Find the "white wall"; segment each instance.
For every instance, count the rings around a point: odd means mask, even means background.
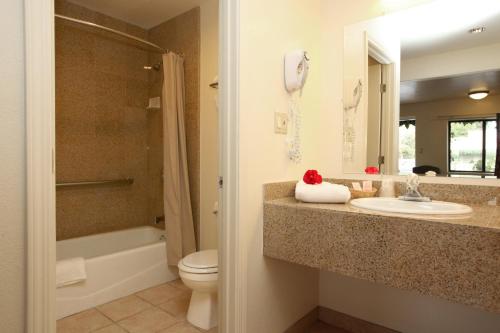
[[[313,0],[305,2],[300,0],[241,0],[240,13],[240,105],[239,216],[241,228],[241,244],[246,252],[247,312],[247,332],[272,333],[281,332],[318,304],[318,271],[265,258],[262,254],[262,184],[300,178],[307,169],[315,168],[325,175],[342,176],[342,88],[343,38],[344,26],[383,13],[379,2],[364,0],[347,2],[343,0]],[[273,133],[275,111],[287,112],[289,98],[284,89],[283,76],[283,57],[286,52],[297,48],[306,49],[311,57],[309,76],[301,98],[303,162],[297,165],[287,159],[285,148],[285,136]]]
[[[496,70],[500,67],[500,43],[466,49],[437,54],[433,54],[425,56],[403,60],[401,66],[401,81],[416,80],[430,78],[443,77],[461,74],[471,73],[483,71]]]
[[[413,103],[401,105],[401,116],[415,118],[416,120],[416,165],[431,165],[439,167],[445,175],[448,165],[448,118],[456,116],[470,117],[473,116],[490,116],[500,112],[500,95],[493,95],[481,100],[473,100],[469,98],[463,98],[444,100],[422,103]]]
[[[0,316],[1,320],[0,327],[1,332],[18,333],[24,332],[25,302],[25,206],[25,148],[24,67],[23,2],[18,0],[2,0],[0,4],[0,25],[2,50],[0,54],[0,150],[1,157],[0,170]]]
[[[218,189],[217,185],[218,165],[218,113],[216,102],[217,90],[208,87],[218,72],[218,0],[206,0],[201,2],[200,9],[201,47],[200,58],[200,245],[201,249],[210,249],[217,248],[217,215],[213,214],[214,203],[218,200]]]
[[[368,123],[369,119],[368,110],[369,101],[368,92],[368,41],[373,42],[384,51],[385,55],[390,58],[395,70],[393,75],[385,80],[387,83],[399,82],[400,50],[400,40],[394,27],[394,20],[387,17],[377,18],[346,25],[344,29],[344,41],[343,50],[344,54],[343,71],[344,84],[343,91],[343,99],[347,105],[354,105],[353,91],[360,80],[362,84],[362,95],[358,107],[344,112],[344,129],[348,129],[353,134],[343,145],[343,172],[348,173],[356,173],[363,172],[368,165],[367,161],[368,141]],[[398,102],[395,97],[386,100],[390,104],[384,108],[395,114],[399,113]]]
[[[319,304],[323,306],[395,329],[399,329],[406,333],[446,333],[473,332],[490,333],[492,327],[500,327],[499,316],[477,310],[473,308],[452,303],[434,298],[421,296],[416,294],[363,281],[342,277],[332,273],[321,271],[320,275],[319,290]],[[341,106],[343,67],[342,62],[344,26],[380,15],[384,10],[380,5],[382,0],[345,1],[341,0],[331,0],[327,11],[332,17],[323,32],[325,38],[321,51],[328,59],[328,64],[325,68],[325,75],[321,78],[330,92],[329,96],[322,95],[320,101],[328,104],[329,112],[322,115],[323,128],[318,130],[321,134],[323,159],[327,164],[325,169],[330,177],[348,177],[342,171],[342,104]],[[495,180],[491,182],[454,179],[458,183],[499,185]],[[361,175],[350,175],[355,178],[380,178]],[[446,182],[450,180],[442,178],[431,180],[435,182]],[[422,182],[429,181],[422,178]]]
[[[240,102],[239,221],[241,228],[241,245],[246,252],[247,314],[247,332],[272,333],[282,332],[318,304],[318,271],[266,258],[262,254],[262,184],[300,178],[307,169],[315,168],[325,175],[338,176],[342,174],[342,96],[343,30],[345,25],[359,21],[382,12],[378,3],[365,0],[348,2],[341,0],[313,0],[305,2],[300,0],[279,0],[273,1],[241,0],[240,15],[241,19],[240,44]],[[275,110],[287,112],[289,98],[284,89],[283,76],[283,57],[286,51],[304,47],[311,57],[309,76],[301,98],[303,161],[298,166],[287,159],[285,148],[285,137],[273,133]]]
[[[500,325],[500,315],[483,311],[463,305],[449,302],[439,298],[421,295],[415,292],[411,292],[389,287],[328,272],[322,272],[320,276],[320,305],[335,310],[406,333],[498,333]]]
[[[343,106],[342,101],[344,84],[344,30],[345,26],[377,16],[390,9],[384,7],[379,0],[361,0],[355,1],[333,0],[327,2],[322,14],[324,18],[320,21],[321,27],[321,49],[320,54],[323,60],[321,67],[321,92],[319,102],[324,111],[321,116],[321,120],[317,122],[316,139],[320,141],[316,143],[316,152],[319,156],[319,166],[331,177],[344,177],[342,156],[343,146]]]
[[[328,0],[313,0],[305,2],[300,0],[241,0],[240,65],[240,144],[239,179],[240,183],[239,212],[241,231],[241,242],[246,252],[247,311],[247,332],[272,333],[282,332],[316,306],[318,301],[318,271],[266,258],[262,255],[263,183],[297,179],[309,168],[316,168],[325,174],[333,172],[333,166],[328,163],[328,158],[322,160],[321,148],[329,146],[318,134],[328,129],[325,119],[333,121],[328,126],[336,123],[331,118],[333,106],[328,104],[323,91],[341,91],[341,85],[325,87],[328,55],[322,48],[326,21],[330,17],[327,11]],[[285,135],[274,134],[274,111],[287,112],[290,99],[284,88],[283,75],[283,58],[285,53],[298,48],[306,49],[311,59],[309,75],[301,98],[303,161],[297,165],[288,160],[285,148]]]

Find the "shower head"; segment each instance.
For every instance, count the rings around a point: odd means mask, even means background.
[[[158,64],[155,64],[151,66],[152,65],[146,65],[142,67],[146,70],[152,70],[159,71],[161,67],[161,63],[156,63]]]

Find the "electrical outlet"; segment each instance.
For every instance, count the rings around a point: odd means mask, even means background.
[[[288,114],[286,113],[275,112],[275,123],[274,132],[277,134],[287,134],[288,124]]]

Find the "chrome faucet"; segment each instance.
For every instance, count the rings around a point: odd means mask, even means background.
[[[428,197],[426,197],[422,196],[418,189],[419,183],[419,176],[414,173],[412,173],[407,176],[406,185],[406,192],[403,196],[399,196],[400,201],[401,200],[411,201],[428,202],[432,200]]]

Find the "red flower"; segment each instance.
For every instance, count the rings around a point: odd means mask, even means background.
[[[312,185],[317,184],[321,184],[322,182],[322,176],[319,174],[318,174],[317,170],[307,170],[303,177],[303,181],[307,184],[311,184]]]
[[[368,174],[379,174],[379,169],[377,167],[373,166],[369,166],[365,168],[365,173]]]

